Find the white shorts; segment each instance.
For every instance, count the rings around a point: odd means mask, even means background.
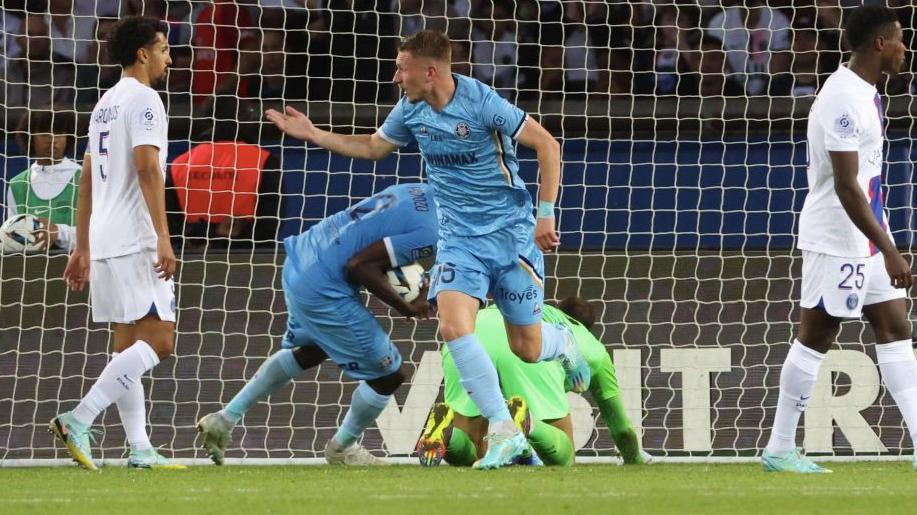
[[[90,294],[93,322],[133,323],[150,314],[154,314],[164,321],[174,322],[176,306],[173,280],[166,281],[159,278],[153,268],[156,258],[155,251],[143,251],[136,253],[105,259],[90,261]]]
[[[829,315],[839,318],[860,318],[863,307],[905,297],[907,290],[891,286],[891,280],[884,265],[884,256],[880,253],[869,257],[857,258],[836,257],[809,251],[803,251],[801,298],[800,304],[804,308],[822,307]]]

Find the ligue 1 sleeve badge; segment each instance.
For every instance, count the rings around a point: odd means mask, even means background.
[[[459,122],[455,128],[455,135],[461,139],[466,139],[470,134],[470,127],[464,122]]]

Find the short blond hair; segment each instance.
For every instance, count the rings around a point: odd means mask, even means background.
[[[407,52],[411,54],[415,57],[429,58],[440,62],[451,63],[451,43],[448,37],[444,33],[434,30],[423,30],[404,39],[401,43],[398,49],[401,52]]]

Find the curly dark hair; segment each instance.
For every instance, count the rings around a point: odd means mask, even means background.
[[[163,21],[149,17],[133,16],[120,20],[112,29],[107,38],[108,42],[107,49],[112,60],[124,67],[134,64],[137,58],[137,50],[152,45],[156,40],[157,33],[168,34],[168,25]]]
[[[870,44],[877,35],[889,31],[891,26],[899,20],[892,9],[878,5],[866,5],[855,8],[847,16],[845,22],[846,35],[852,50],[861,50],[865,46]]]
[[[67,147],[64,153],[69,155],[74,148],[76,137],[76,114],[71,111],[58,111],[48,108],[43,109],[30,109],[20,118],[16,128],[16,141],[22,152],[26,152],[32,158],[35,146],[31,142],[33,134],[67,135]]]

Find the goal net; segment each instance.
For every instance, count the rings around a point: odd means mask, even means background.
[[[175,457],[203,463],[194,423],[230,400],[279,344],[287,323],[279,277],[285,253],[279,241],[391,184],[423,180],[423,163],[414,145],[378,162],[350,160],[281,136],[260,114],[268,107],[295,106],[321,126],[345,133],[370,133],[378,127],[399,94],[391,82],[399,38],[425,28],[444,29],[453,40],[454,71],[479,78],[524,109],[562,142],[563,178],[559,204],[560,252],[546,258],[548,300],[578,295],[591,301],[599,314],[595,331],[614,358],[623,401],[647,451],[662,458],[735,459],[754,457],[766,443],[778,392],[779,370],[794,335],[801,260],[793,242],[806,187],[806,116],[817,88],[845,57],[839,29],[846,2],[746,2],[755,25],[735,25],[735,2],[595,1],[492,2],[488,0],[275,0],[267,2],[127,1],[33,2],[9,0],[0,19],[0,96],[6,136],[0,148],[0,178],[6,217],[49,188],[18,191],[45,172],[31,166],[50,152],[35,134],[69,135],[66,156],[79,162],[84,151],[87,120],[95,101],[119,78],[101,37],[121,15],[144,12],[168,21],[173,65],[161,89],[169,115],[169,222],[181,266],[177,277],[179,318],[175,354],[144,377],[152,443],[171,449]],[[3,254],[0,264],[0,465],[52,463],[67,457],[45,430],[54,414],[74,408],[110,358],[111,332],[91,322],[88,294],[69,292],[61,277],[67,258],[62,237],[49,254]],[[860,321],[848,321],[825,364],[797,437],[809,453],[843,457],[900,456],[913,448],[899,413],[881,384],[869,331]],[[249,463],[317,460],[347,408],[355,384],[330,363],[312,370],[250,411],[235,431],[227,457]],[[435,322],[406,321],[372,298],[366,300],[415,372],[363,441],[376,454],[408,458],[428,411],[441,394],[442,373]],[[886,116],[885,200],[898,245],[910,247],[914,220],[910,73],[880,83]],[[269,152],[253,191],[240,191],[240,170],[215,166],[179,175],[176,166],[191,150],[216,141],[250,142]],[[616,457],[614,445],[589,396],[570,395],[579,459]],[[114,406],[97,421],[104,430],[95,457],[112,461],[126,457],[125,437]],[[534,193],[538,169],[534,153],[520,147],[521,175]],[[899,10],[909,40],[912,10],[906,2],[888,1]],[[59,121],[75,114],[75,125],[41,122],[40,111]]]

